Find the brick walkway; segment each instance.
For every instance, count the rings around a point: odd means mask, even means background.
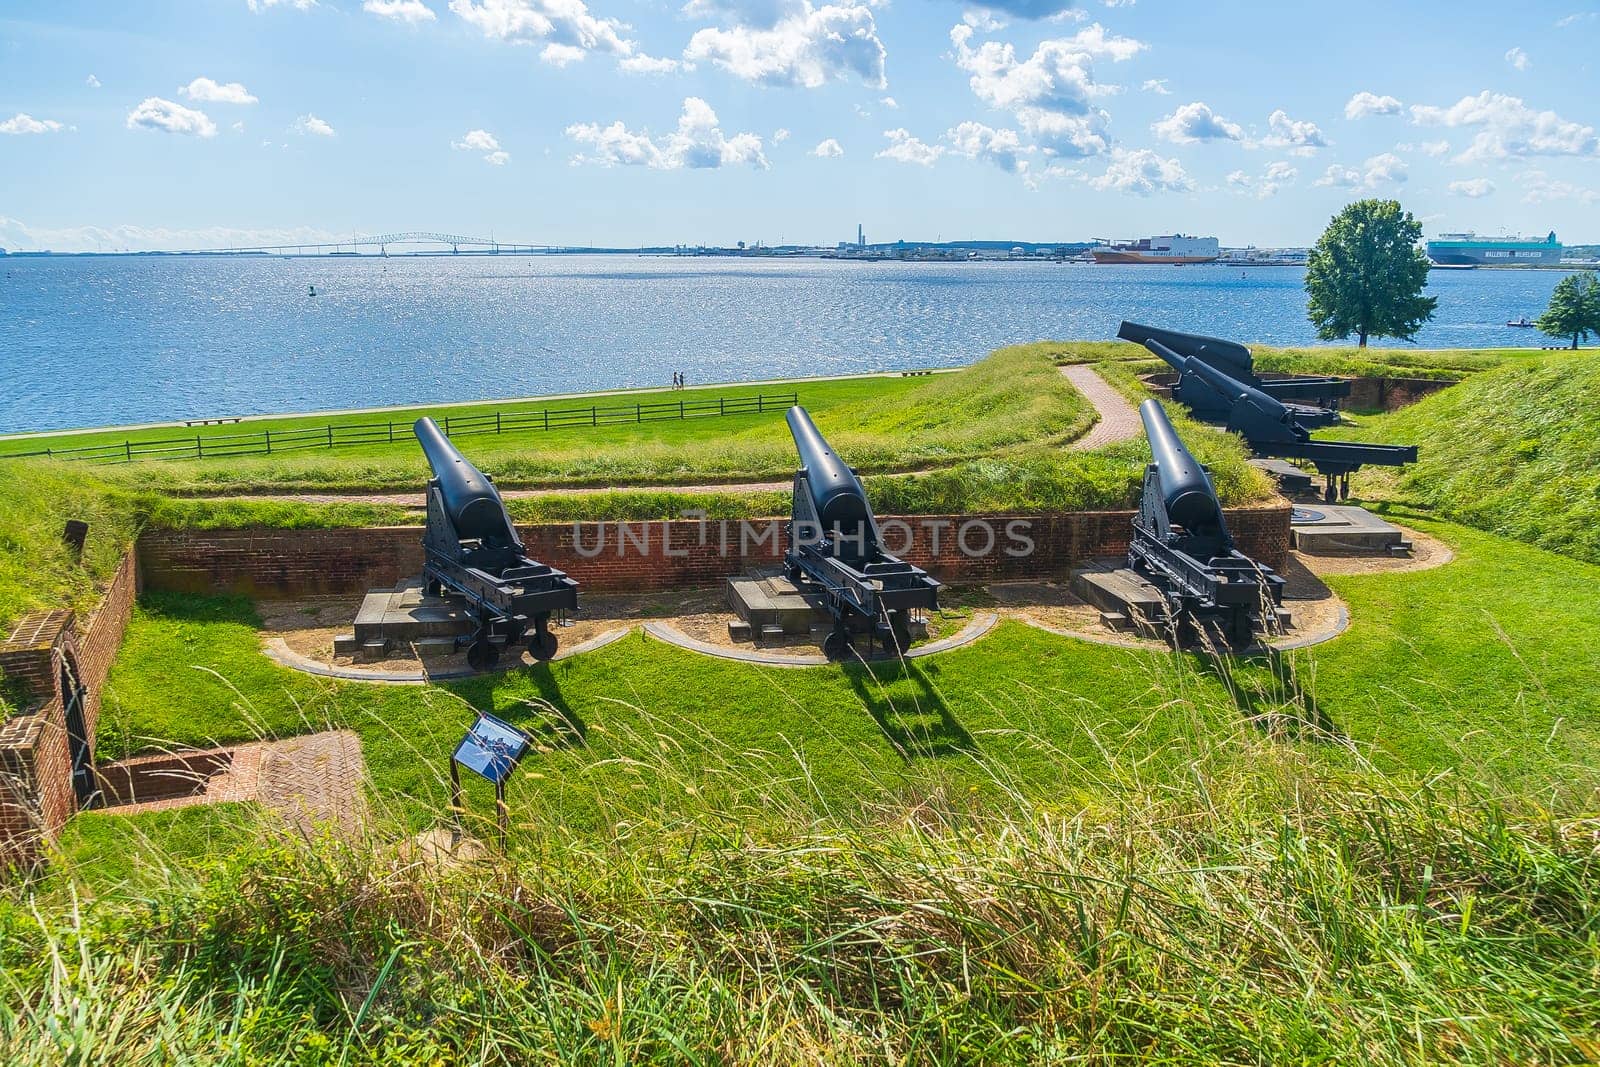
[[[1071,444],[1073,450],[1090,450],[1133,438],[1142,433],[1142,424],[1136,410],[1124,396],[1112,387],[1095,371],[1087,365],[1073,365],[1060,368],[1062,373],[1094,407],[1100,416],[1099,420],[1086,435]]]

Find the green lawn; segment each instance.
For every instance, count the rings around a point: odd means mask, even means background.
[[[492,711],[541,735],[549,744],[512,789],[518,814],[548,828],[587,832],[644,808],[658,817],[689,796],[715,796],[726,809],[757,817],[767,804],[859,808],[912,790],[1014,788],[1031,797],[1097,794],[1112,766],[1129,756],[1154,778],[1192,760],[1202,737],[1238,730],[1240,710],[1280,699],[1279,686],[1264,668],[1244,666],[1233,680],[1244,689],[1226,702],[1220,681],[1198,656],[1180,659],[1060,638],[1010,622],[976,645],[911,665],[778,670],[703,657],[637,636],[569,661],[438,687],[382,687],[326,682],[280,668],[261,656],[254,617],[247,601],[156,594],[144,600],[111,677],[101,729],[102,757],[151,745],[222,743],[345,725],[361,733],[378,792],[402,820],[415,828],[437,817],[445,755],[476,708]],[[1593,801],[1600,744],[1600,708],[1591,649],[1600,636],[1600,607],[1569,594],[1600,579],[1600,568],[1459,527],[1439,526],[1460,556],[1445,568],[1407,574],[1332,579],[1356,620],[1345,637],[1290,656],[1302,701],[1353,742],[1353,753],[1386,771],[1423,778],[1443,773],[1501,795],[1569,804]],[[1356,757],[1338,745],[1301,742],[1339,763]]]

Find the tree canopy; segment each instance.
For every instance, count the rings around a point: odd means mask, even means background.
[[[1577,349],[1581,340],[1591,333],[1600,335],[1600,279],[1594,271],[1585,271],[1564,277],[1556,286],[1547,309],[1534,323],[1539,330],[1550,336],[1571,340],[1571,348]]]
[[[1438,300],[1422,296],[1430,265],[1419,245],[1422,226],[1394,200],[1366,199],[1352,203],[1334,217],[1311,252],[1307,271],[1308,315],[1323,340],[1338,340],[1356,333],[1363,348],[1371,336],[1387,336],[1411,341],[1424,323],[1432,317]]]

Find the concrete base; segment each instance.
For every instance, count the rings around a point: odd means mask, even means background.
[[[457,637],[471,634],[477,627],[458,598],[425,596],[421,577],[406,580],[391,590],[369,592],[365,597],[354,624],[352,634],[336,636],[334,643],[335,656],[349,655],[357,659],[382,660],[395,644],[454,646]]]
[[[1409,556],[1412,546],[1400,529],[1360,507],[1316,504],[1296,509],[1291,518],[1291,546],[1300,551],[1312,555]]]
[[[1161,626],[1167,615],[1167,604],[1159,590],[1131,569],[1102,564],[1095,564],[1072,572],[1071,588],[1074,593],[1101,611],[1101,622],[1114,631],[1133,630],[1152,633]]]
[[[834,626],[821,595],[801,588],[780,572],[728,579],[728,605],[737,618],[729,624],[729,639],[736,641],[754,641],[758,644],[780,640],[785,637],[827,632]],[[913,641],[927,636],[926,621],[914,618],[909,625]],[[857,630],[867,630],[864,622]]]

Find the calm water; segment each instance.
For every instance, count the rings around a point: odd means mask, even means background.
[[[1044,338],[1110,338],[1122,317],[1261,343],[1312,344],[1299,268],[1084,266],[1008,263],[946,265],[617,257],[236,260],[232,259],[0,259],[0,432],[231,415],[519,396],[669,383],[672,370],[684,370],[690,383],[961,364],[1001,344]],[[1506,319],[1542,312],[1560,272],[1435,271],[1429,291],[1440,298],[1438,316],[1417,339],[1421,347],[1539,345],[1541,334],[1503,327]]]

